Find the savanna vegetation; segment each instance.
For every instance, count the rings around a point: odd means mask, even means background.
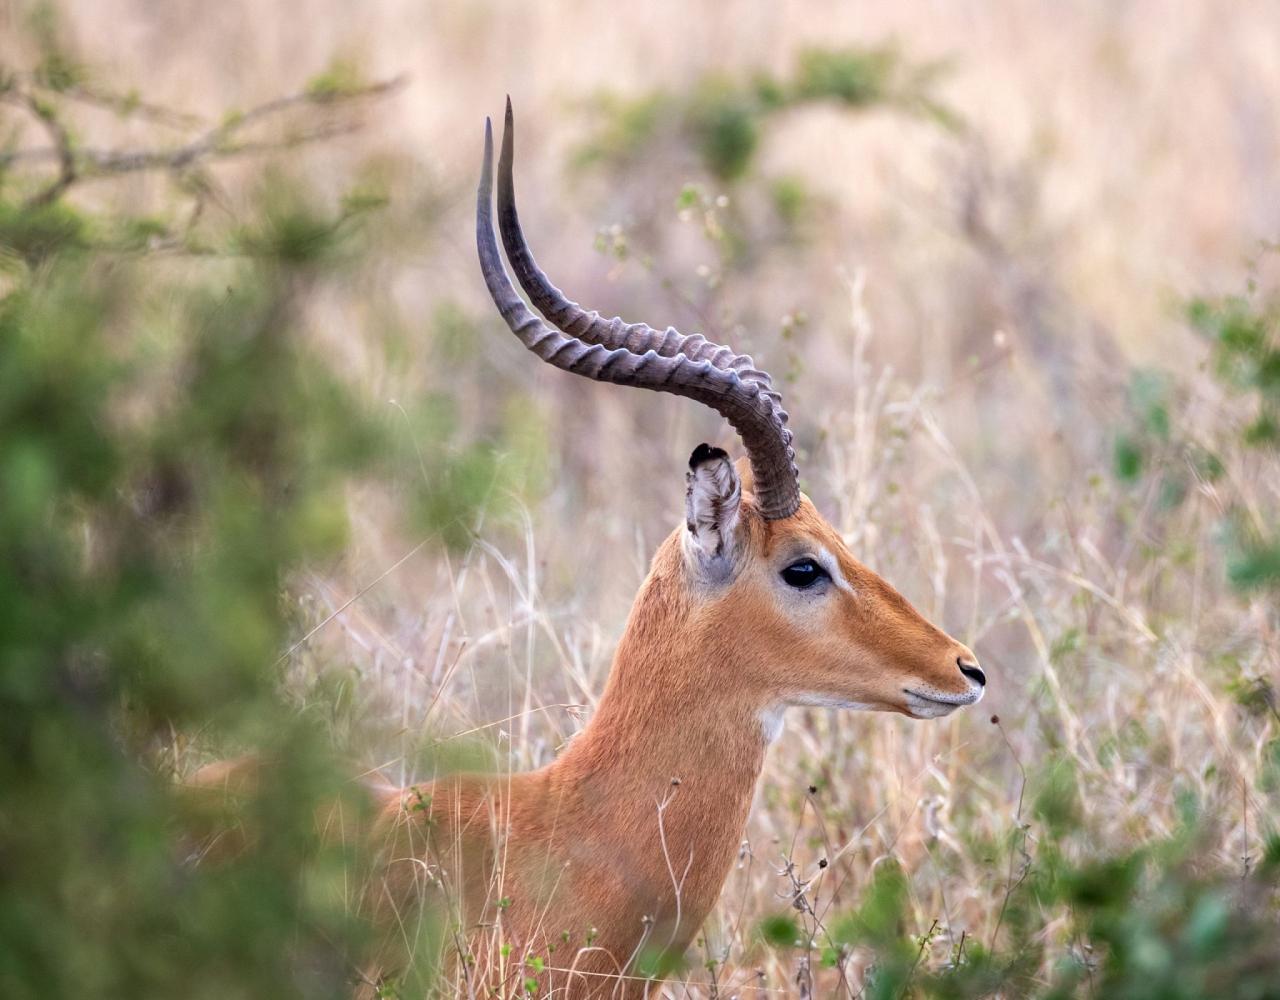
[[[352,777],[379,769],[399,782],[456,769],[530,768],[547,762],[588,718],[648,556],[682,514],[684,460],[697,442],[733,438],[698,407],[536,371],[490,309],[476,268],[471,219],[482,123],[510,90],[522,114],[521,210],[535,251],[570,294],[603,311],[699,331],[753,353],[784,379],[807,490],[863,559],[980,655],[991,684],[981,708],[938,723],[797,708],[770,755],[737,867],[690,953],[634,969],[672,996],[1280,998],[1280,207],[1277,15],[1268,5],[1074,4],[841,7],[615,10],[473,4],[206,8],[67,2],[0,4],[0,995],[7,997],[349,997],[374,934],[360,893],[370,862],[358,839],[316,828],[336,803],[355,829],[366,806]],[[400,921],[412,966],[377,991],[404,998],[466,992],[462,936],[445,912]],[[213,809],[180,786],[200,765],[247,750],[271,762],[251,795]],[[227,830],[243,847],[214,863],[219,838]],[[514,955],[535,974],[558,956]]]

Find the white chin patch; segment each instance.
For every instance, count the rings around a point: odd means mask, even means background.
[[[947,693],[929,689],[925,692],[906,690],[906,708],[915,718],[926,719],[934,719],[944,717],[959,708],[971,705],[981,700],[986,688],[973,684],[966,693]]]
[[[859,710],[873,710],[874,706],[867,704],[825,695],[806,694],[791,697],[785,702],[776,703],[763,710],[759,717],[765,738],[768,743],[776,741],[783,731],[785,710],[789,707],[818,707]]]
[[[907,708],[916,719],[935,719],[945,717],[962,705],[944,703],[908,694],[907,699]]]

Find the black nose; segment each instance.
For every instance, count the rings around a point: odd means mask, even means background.
[[[968,662],[958,657],[957,664],[961,672],[967,677],[974,681],[981,686],[985,686],[986,680],[985,675],[981,668],[975,663]]]

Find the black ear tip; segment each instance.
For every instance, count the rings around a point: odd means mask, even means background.
[[[689,461],[690,470],[696,470],[700,465],[713,460],[728,460],[728,454],[722,449],[702,442],[694,450]]]

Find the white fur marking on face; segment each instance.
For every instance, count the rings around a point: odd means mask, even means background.
[[[838,562],[832,554],[822,546],[816,546],[816,558],[838,588],[852,595],[855,591],[843,576]]]

